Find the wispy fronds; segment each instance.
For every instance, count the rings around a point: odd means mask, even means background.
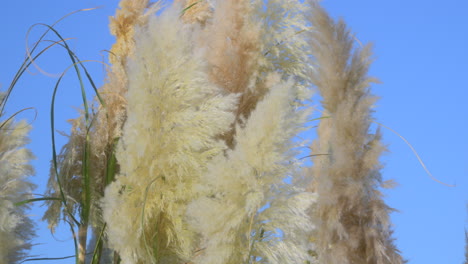
[[[90,188],[92,205],[90,207],[90,222],[97,227],[102,225],[101,209],[99,202],[103,195],[106,184],[105,181],[106,165],[102,160],[102,153],[98,151],[103,142],[95,141],[95,137],[88,138],[89,142],[87,144],[87,138],[90,134],[85,125],[83,114],[78,118],[69,120],[72,126],[72,130],[68,138],[68,142],[62,147],[61,151],[57,157],[57,169],[60,179],[61,188],[66,195],[68,208],[64,208],[60,200],[50,200],[46,202],[48,207],[43,217],[48,223],[51,230],[54,231],[60,220],[67,220],[71,221],[70,212],[74,216],[79,215],[83,209],[84,182],[83,177],[83,170],[86,144],[88,146],[89,164]],[[60,197],[60,188],[57,181],[56,171],[52,163],[46,193],[46,197]]]
[[[202,40],[206,41],[207,47],[210,51],[207,59],[210,65],[211,71],[210,76],[215,83],[219,85],[227,91],[233,93],[240,93],[245,91],[249,86],[250,77],[255,73],[255,69],[259,54],[259,37],[260,31],[259,24],[254,22],[252,16],[253,10],[249,0],[244,0],[238,1],[230,0],[225,1],[216,1],[212,22],[205,29]]]
[[[254,1],[255,21],[259,21],[261,30],[261,48],[262,54],[260,64],[260,80],[266,77],[265,73],[272,71],[281,72],[284,79],[293,77],[301,87],[310,87],[310,79],[308,72],[311,70],[310,57],[311,52],[307,32],[311,30],[306,14],[308,13],[310,8],[308,4],[300,1],[268,0],[266,1],[260,0]]]
[[[27,177],[33,175],[33,169],[30,164],[33,155],[25,146],[29,141],[27,137],[30,127],[26,122],[17,122],[11,121],[2,121],[0,132],[0,263],[5,264],[13,264],[18,263],[26,257],[31,245],[30,241],[34,235],[34,230],[32,220],[26,216],[27,206],[23,205],[19,206],[15,206],[14,204],[31,198],[31,191],[35,186],[29,181]]]
[[[188,213],[192,224],[203,237],[201,246],[203,249],[199,257],[192,260],[196,263],[226,264],[231,263],[303,263],[306,259],[306,242],[294,236],[293,230],[306,232],[312,229],[305,212],[313,200],[311,194],[296,190],[284,182],[285,177],[296,173],[295,151],[290,151],[297,145],[291,140],[303,127],[308,111],[298,110],[300,97],[297,88],[292,81],[281,82],[277,73],[268,77],[271,90],[252,112],[244,127],[238,126],[234,149],[227,151],[226,155],[220,155],[211,161],[208,172],[203,175],[199,189],[205,195],[190,205]]]
[[[52,232],[54,232],[61,219],[71,220],[69,214],[70,212],[74,215],[79,212],[82,192],[82,173],[83,157],[86,134],[86,130],[82,118],[69,121],[72,122],[72,131],[66,144],[62,147],[61,151],[57,157],[57,162],[58,166],[57,170],[59,174],[61,184],[68,201],[67,206],[69,208],[63,208],[63,203],[60,201],[51,200],[46,202],[47,209],[42,219],[47,221]],[[52,162],[46,193],[46,197],[60,197],[60,188],[58,185],[56,171]]]
[[[108,233],[112,247],[120,253],[123,263],[177,263],[190,257],[195,249],[195,235],[188,227],[184,219],[187,203],[194,199],[193,184],[197,182],[207,163],[211,158],[225,150],[224,143],[217,141],[217,136],[225,132],[234,119],[232,112],[238,98],[233,95],[224,95],[221,90],[209,82],[203,57],[203,51],[193,46],[196,27],[182,23],[180,17],[181,9],[177,5],[167,8],[160,16],[151,18],[148,26],[139,29],[136,39],[135,57],[128,65],[128,115],[117,152],[117,159],[120,165],[120,172],[116,181],[106,188],[104,217],[109,227]]]
[[[318,139],[314,144],[312,151],[319,153],[328,153],[328,156],[318,156],[314,158],[313,174],[318,194],[318,201],[315,212],[318,229],[317,241],[320,263],[341,264],[355,263],[390,264],[398,264],[404,262],[392,242],[389,214],[392,210],[384,202],[379,188],[383,187],[380,172],[382,166],[378,160],[385,148],[381,143],[379,130],[374,134],[369,133],[372,120],[372,108],[376,98],[370,94],[370,84],[376,81],[367,75],[371,59],[370,46],[355,49],[353,36],[342,21],[335,23],[318,4],[312,1],[313,8],[310,17],[313,28],[311,38],[314,60],[314,69],[312,73],[312,81],[320,90],[324,112],[331,117],[322,121],[319,126]]]
[[[239,104],[236,110],[236,120],[248,116],[258,101],[266,92],[254,88],[256,84],[256,78],[258,71],[259,58],[262,54],[260,43],[261,28],[259,23],[254,21],[253,14],[253,7],[249,0],[228,0],[224,1],[216,1],[214,5],[214,10],[213,17],[204,29],[202,36],[200,37],[201,45],[206,47],[209,51],[206,58],[209,64],[210,77],[213,82],[221,87],[227,92],[240,94],[240,99]],[[228,145],[232,148],[235,131],[235,124],[232,124],[232,131],[224,136]]]
[[[306,21],[299,13],[305,9],[305,5],[290,1],[274,1],[228,0],[226,1],[213,1],[213,16],[208,21],[199,40],[200,44],[208,49],[207,60],[210,66],[210,76],[212,81],[230,93],[240,93],[240,100],[236,111],[236,123],[249,116],[251,112],[267,92],[269,87],[265,86],[266,78],[270,72],[282,72],[284,80],[292,76],[296,78],[305,77],[304,71],[307,67],[307,52],[304,45],[304,35],[294,34],[305,28]],[[233,123],[231,133],[226,134],[224,138],[232,149],[235,132],[235,125]]]

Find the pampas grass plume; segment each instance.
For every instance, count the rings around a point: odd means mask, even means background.
[[[26,178],[34,173],[30,163],[33,158],[32,154],[25,146],[29,141],[27,137],[30,127],[26,122],[16,122],[9,120],[1,122],[0,137],[0,263],[5,264],[14,264],[19,263],[27,256],[27,252],[31,247],[31,240],[35,233],[32,220],[25,214],[28,207],[24,205],[16,206],[14,204],[31,198],[31,191],[35,186]]]

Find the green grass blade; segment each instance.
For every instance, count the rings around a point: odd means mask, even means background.
[[[81,67],[85,73],[86,76],[95,93],[97,96],[99,103],[105,107],[105,103],[99,93],[97,86],[96,86],[94,81],[86,67],[84,66],[84,62],[88,62],[93,60],[80,60],[76,54],[73,51],[69,50],[69,51],[73,56]],[[58,42],[53,42],[61,46],[65,49],[67,49],[67,46],[63,44],[60,43],[64,41],[56,41]]]
[[[99,264],[100,262],[103,245],[103,235],[107,225],[108,224],[104,223],[103,227],[100,233],[93,252],[92,263],[90,264]]]
[[[107,162],[106,175],[106,180],[105,182],[106,186],[108,185],[114,180],[116,171],[117,161],[115,154],[116,147],[118,143],[119,139],[120,138],[116,138],[114,141],[114,143],[111,148],[109,157]]]
[[[308,120],[308,122],[317,121],[318,120],[331,118],[331,116],[321,116],[323,117],[314,118],[310,120]]]
[[[69,13],[56,21],[40,36],[38,40],[33,46],[31,50],[27,49],[27,55],[22,65],[16,74],[6,93],[6,96],[2,99],[1,104],[0,115],[2,115],[4,111],[5,103],[8,99],[16,83],[27,68],[44,52],[48,49],[56,44],[56,43],[53,44],[39,52],[39,54],[32,59],[32,55],[37,48],[38,48],[39,44],[44,38],[50,30],[52,28],[61,21],[67,17],[79,12],[94,10],[100,7],[96,7],[94,8],[90,8],[77,10]],[[26,37],[26,44],[28,41],[28,37],[32,29],[39,24],[33,24],[28,30]]]
[[[22,64],[16,73],[5,94],[0,103],[1,107],[0,111],[0,115],[3,115],[5,106],[8,99],[16,84],[20,78],[29,67],[32,63],[32,62],[36,60],[46,51],[59,43],[60,42],[55,42],[50,45],[41,50],[41,51],[30,60],[30,57],[28,57],[24,60]]]
[[[75,263],[78,263],[78,245],[77,236],[75,230],[73,226],[73,225],[74,224],[66,219],[65,220],[69,225],[71,233],[72,233],[74,245],[75,251]]]
[[[201,2],[202,1],[198,1],[196,2],[195,2],[185,8],[181,11],[181,13],[180,17],[182,17],[186,12],[197,4]]]
[[[31,110],[31,109],[35,110],[35,108],[31,107],[27,107],[29,108],[25,108],[18,111],[13,114],[8,118],[0,124],[0,130],[11,120],[16,116],[21,113],[27,110]],[[36,112],[34,120],[37,118],[37,109]]]
[[[18,202],[13,205],[18,206],[20,206],[29,203],[40,201],[45,201],[56,200],[60,201],[63,199],[56,197],[45,197],[41,198],[37,198],[29,199]]]
[[[82,206],[82,217],[81,222],[86,225],[88,224],[89,217],[90,213],[91,201],[91,184],[89,166],[89,130],[87,130],[86,134],[84,150],[83,157],[82,166],[83,184],[84,198]]]
[[[73,258],[75,257],[75,255],[71,255],[71,256],[60,257],[50,258],[32,258],[26,259],[19,263],[29,262],[32,261],[36,261],[53,260],[61,260]]]
[[[61,36],[61,34],[51,26],[42,23],[38,23],[33,26],[43,26],[47,28],[48,28],[48,30],[52,32],[60,39],[64,46],[72,62],[79,81],[82,94],[83,106],[84,104],[85,112],[85,116],[86,124],[88,124],[89,118],[89,109],[86,97],[86,94],[83,81],[82,79],[81,72],[78,67],[78,64],[73,53],[68,45],[66,40]]]
[[[64,204],[65,209],[70,217],[76,225],[79,225],[79,223],[74,216],[69,210],[68,205],[62,186],[58,170],[57,154],[56,150],[55,135],[55,100],[57,91],[61,81],[65,73],[65,71],[60,78],[58,80],[54,88],[51,103],[51,110],[50,114],[51,126],[52,148],[52,155],[54,170],[56,177],[57,183],[59,187],[60,195],[62,202],[63,206]]]

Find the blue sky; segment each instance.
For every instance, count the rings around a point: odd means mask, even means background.
[[[461,264],[464,257],[464,229],[467,225],[468,179],[468,105],[465,101],[468,97],[468,0],[447,0],[443,2],[431,0],[392,1],[359,0],[349,1],[324,0],[323,4],[334,17],[343,17],[360,41],[374,43],[375,62],[371,68],[371,74],[383,82],[373,87],[373,92],[381,98],[378,102],[375,115],[378,121],[390,127],[406,137],[417,150],[435,177],[446,183],[457,185],[452,188],[434,182],[424,171],[407,145],[389,130],[383,130],[385,142],[390,150],[382,159],[386,165],[382,172],[385,179],[394,179],[400,184],[397,188],[386,191],[386,202],[400,212],[392,214],[396,243],[410,264],[437,264],[450,263]],[[1,5],[5,13],[0,18],[0,31],[2,38],[0,45],[0,86],[6,89],[25,55],[25,36],[29,27],[36,23],[50,24],[67,13],[84,8],[102,6],[96,10],[75,14],[59,24],[57,28],[64,36],[72,38],[69,43],[81,59],[101,61],[114,41],[108,30],[108,17],[114,13],[118,1],[102,0],[82,0],[76,1],[43,0],[39,1],[7,1]],[[32,69],[30,74],[25,75],[18,84],[7,106],[8,113],[27,107],[34,107],[38,113],[31,136],[32,142],[30,146],[37,157],[33,164],[37,170],[33,181],[39,186],[35,193],[43,193],[48,176],[51,155],[49,110],[52,91],[56,79],[38,74],[37,70]],[[38,223],[38,237],[32,253],[47,257],[59,257],[74,254],[71,236],[67,229],[58,229],[56,238],[67,242],[56,242],[44,224],[39,221],[44,208],[35,206],[31,213]],[[66,120],[76,116],[75,108],[81,105],[79,90],[74,76],[70,74],[65,79],[58,96],[57,126],[59,130],[69,131]],[[51,73],[60,73],[68,64],[63,51],[56,49],[47,54],[37,63]],[[103,65],[91,61],[88,66],[99,86],[104,75]],[[34,28],[30,39],[37,38],[44,28]],[[35,112],[24,112],[21,117],[31,120]],[[73,263],[72,259],[52,263]],[[65,142],[62,137],[58,144]]]

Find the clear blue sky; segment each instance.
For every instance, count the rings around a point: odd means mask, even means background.
[[[349,1],[323,0],[323,4],[334,17],[343,17],[361,42],[373,42],[376,60],[371,69],[371,74],[379,78],[383,83],[374,86],[374,93],[381,97],[375,116],[380,122],[398,131],[412,143],[435,176],[448,184],[457,184],[453,189],[434,182],[427,176],[415,157],[403,141],[389,131],[384,130],[384,140],[390,151],[382,158],[386,165],[383,174],[385,179],[394,179],[400,184],[397,188],[387,191],[386,202],[401,212],[392,215],[395,232],[396,243],[410,264],[461,264],[464,257],[464,229],[467,225],[468,179],[468,102],[468,0],[436,1],[432,0],[392,1],[359,0]],[[40,1],[6,1],[2,5],[5,14],[0,17],[0,31],[2,38],[0,45],[0,85],[6,89],[25,55],[25,34],[31,25],[39,22],[50,24],[67,13],[84,8],[103,6],[97,10],[76,14],[59,24],[58,29],[64,36],[74,38],[70,43],[80,58],[101,61],[113,42],[108,29],[108,17],[114,13],[118,1],[104,0],[44,0]],[[8,113],[27,107],[35,107],[39,114],[33,125],[31,148],[37,157],[34,163],[37,174],[33,180],[39,186],[35,193],[43,193],[48,178],[49,162],[51,157],[49,111],[51,95],[55,79],[38,74],[36,69],[24,76],[17,86],[7,107]],[[38,237],[33,252],[44,257],[58,257],[74,254],[71,236],[67,229],[58,230],[56,238],[67,242],[55,242],[44,224],[39,221],[44,209],[36,206],[31,213],[38,223]],[[76,112],[71,106],[81,106],[80,93],[73,75],[66,78],[58,95],[57,124],[59,130],[70,130],[65,120],[76,116]],[[68,64],[62,51],[52,51],[37,63],[50,72],[59,73]],[[98,84],[102,84],[104,71],[100,63],[89,63],[89,68]],[[44,29],[38,28],[32,32],[32,40]],[[23,113],[23,118],[32,119],[34,112]],[[73,263],[73,259],[53,263]]]

